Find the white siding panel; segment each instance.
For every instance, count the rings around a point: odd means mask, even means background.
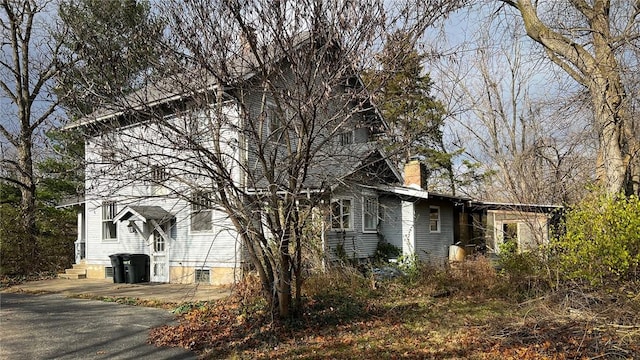
[[[405,201],[401,201],[401,210],[402,242],[402,254],[405,256],[410,256],[414,255],[416,250],[415,225],[416,222],[414,204],[413,202]]]

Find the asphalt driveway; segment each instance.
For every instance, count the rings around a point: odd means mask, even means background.
[[[196,355],[183,349],[171,348],[158,348],[145,342],[150,328],[173,322],[174,316],[166,310],[115,304],[89,300],[67,298],[60,294],[34,295],[2,292],[0,296],[0,359],[155,359],[197,359]]]

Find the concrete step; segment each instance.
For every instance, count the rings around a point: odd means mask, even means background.
[[[86,269],[73,268],[71,269],[65,269],[65,273],[67,274],[71,274],[86,275]]]
[[[65,279],[86,279],[86,274],[74,274],[64,273],[60,273],[59,275],[58,273],[58,278]]]
[[[65,273],[58,274],[58,278],[69,279],[86,279],[87,268],[86,264],[82,263],[80,264],[73,264],[73,267],[69,269],[65,269]]]
[[[87,263],[81,263],[79,264],[72,264],[73,269],[86,269],[89,267],[85,264]]]

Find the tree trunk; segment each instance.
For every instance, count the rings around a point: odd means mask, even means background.
[[[18,150],[18,161],[19,169],[17,178],[20,183],[21,200],[20,204],[21,216],[19,221],[20,227],[24,234],[19,244],[21,259],[20,263],[21,273],[26,274],[31,272],[37,268],[38,260],[36,213],[36,188],[33,173],[32,149],[30,136],[24,136],[20,138]]]
[[[598,181],[608,194],[615,194],[626,189],[625,181],[627,177],[628,161],[628,156],[624,152],[625,145],[624,122],[624,110],[615,110],[619,107],[620,95],[614,94],[606,86],[612,82],[607,80],[604,85],[594,86],[591,90],[592,99],[594,106],[594,117],[599,139],[598,160],[596,172]]]
[[[289,244],[290,240],[289,233],[285,232],[282,240],[280,244],[280,254],[281,258],[280,265],[280,269],[278,277],[278,306],[280,318],[287,318],[290,316],[292,293],[291,280],[292,268],[291,257],[289,251]]]
[[[517,9],[521,14],[527,34],[532,39],[542,45],[552,61],[558,65],[574,79],[589,90],[592,99],[595,125],[599,138],[598,160],[596,166],[596,173],[599,183],[607,194],[616,194],[634,187],[633,180],[640,178],[640,168],[637,164],[637,139],[632,128],[629,108],[630,104],[621,79],[621,70],[614,51],[615,42],[610,30],[610,2],[596,2],[592,5],[580,2],[572,2],[576,11],[583,15],[589,25],[593,41],[591,47],[583,47],[565,34],[555,31],[538,17],[536,6],[529,0],[509,1],[501,0]]]

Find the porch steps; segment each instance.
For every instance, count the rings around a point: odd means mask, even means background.
[[[69,269],[65,269],[65,273],[62,273],[58,274],[58,278],[67,279],[84,279],[87,277],[86,274],[87,270],[86,269],[87,267],[85,263],[81,263],[79,264],[73,264],[73,267]]]

